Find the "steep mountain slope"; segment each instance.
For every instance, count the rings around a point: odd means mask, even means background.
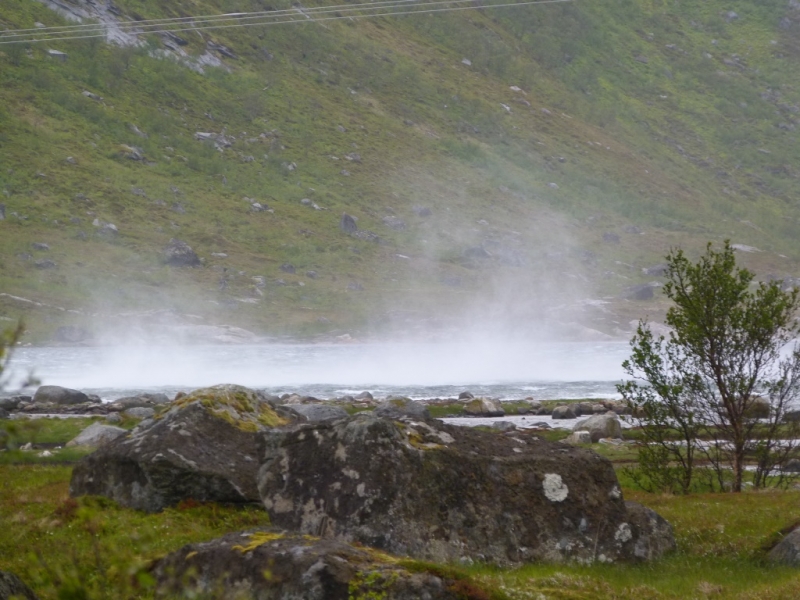
[[[718,1],[607,0],[356,20],[182,31],[141,36],[141,45],[116,45],[93,39],[0,45],[0,187],[5,213],[0,232],[0,317],[25,317],[34,339],[48,339],[65,323],[112,334],[168,324],[227,323],[274,335],[404,333],[429,336],[465,326],[519,333],[584,333],[575,323],[612,334],[626,330],[630,319],[662,312],[663,302],[637,287],[658,279],[643,272],[677,244],[692,251],[726,238],[759,251],[742,252],[742,260],[764,277],[798,275],[800,89],[800,4],[794,0]],[[288,9],[290,3],[121,0],[112,7],[118,20]],[[0,25],[10,30],[65,24],[64,11],[98,10],[81,0],[46,2],[11,0],[0,7]],[[161,251],[173,237],[188,242],[204,261],[198,268],[166,267]],[[343,212],[356,217],[358,229],[376,234],[349,235],[339,228]]]

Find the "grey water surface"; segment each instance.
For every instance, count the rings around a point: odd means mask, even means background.
[[[173,393],[221,383],[235,383],[277,394],[296,392],[324,399],[369,391],[377,398],[393,395],[404,395],[415,399],[454,397],[467,389],[475,395],[510,400],[531,397],[538,400],[577,398],[619,398],[615,386],[623,377],[621,362],[629,356],[630,348],[626,342],[520,343],[462,342],[456,343],[330,344],[281,344],[210,346],[29,347],[15,349],[10,366],[12,386],[30,372],[42,383],[70,387],[99,395],[105,402],[143,391]]]

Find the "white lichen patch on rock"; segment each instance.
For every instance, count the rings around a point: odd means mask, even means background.
[[[347,460],[347,455],[346,450],[343,444],[339,443],[337,446],[335,453],[335,458],[343,462]]]
[[[568,495],[568,486],[563,481],[559,474],[547,473],[544,478],[543,485],[544,493],[547,499],[553,502],[560,502],[566,499]]]
[[[616,499],[620,499],[622,497],[622,493],[620,487],[616,484],[609,493],[609,497],[616,500]]]
[[[624,543],[632,539],[633,535],[630,525],[627,523],[622,523],[617,529],[615,533],[615,540],[621,543]]]
[[[342,469],[342,473],[346,476],[352,479],[356,479],[356,480],[360,478],[360,474],[356,471],[352,469],[348,468]]]

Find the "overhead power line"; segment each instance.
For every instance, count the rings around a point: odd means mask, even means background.
[[[8,31],[0,32],[0,44],[31,43],[87,39],[105,37],[114,31],[136,36],[140,35],[202,30],[221,29],[330,21],[345,19],[355,19],[430,13],[452,12],[456,11],[563,3],[574,0],[531,0],[475,5],[473,0],[431,0],[427,2],[416,0],[387,0],[376,2],[305,8],[297,8],[249,13],[231,13],[219,15],[135,21],[120,21],[113,24],[98,23]]]

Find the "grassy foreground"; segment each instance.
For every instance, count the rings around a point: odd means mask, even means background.
[[[147,598],[153,596],[152,582],[142,569],[149,561],[189,543],[210,539],[231,531],[268,525],[268,515],[257,507],[244,509],[188,503],[152,516],[121,507],[104,498],[69,499],[68,486],[72,466],[68,464],[24,464],[0,460],[0,569],[18,573],[42,598]],[[518,599],[656,599],[681,598],[792,599],[800,597],[800,578],[796,569],[768,566],[764,560],[765,550],[782,530],[800,518],[800,491],[747,492],[740,494],[697,494],[686,496],[653,495],[625,488],[625,496],[653,508],[674,525],[679,552],[664,560],[649,565],[532,565],[514,570],[501,570],[479,565],[467,568],[466,573],[493,597]],[[41,434],[51,440],[51,428],[45,426]]]

